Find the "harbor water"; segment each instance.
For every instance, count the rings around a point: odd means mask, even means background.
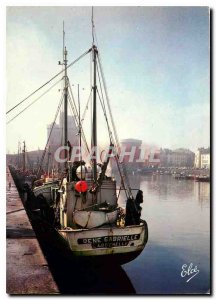
[[[178,180],[169,175],[141,176],[130,176],[131,186],[142,189],[144,194],[144,200],[142,214],[142,218],[147,221],[149,230],[149,239],[145,249],[137,259],[123,266],[123,268],[130,280],[137,294],[161,294],[196,293],[208,293],[210,286],[210,183],[206,182],[197,182],[193,180]],[[199,271],[190,281],[186,281],[195,274],[187,275],[182,270],[188,270],[190,264],[193,270],[196,266]]]

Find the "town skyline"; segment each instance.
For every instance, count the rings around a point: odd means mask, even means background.
[[[120,139],[120,143],[123,144],[121,143],[128,140],[135,141],[139,141],[142,147],[147,149],[148,152],[150,148],[151,149],[160,150],[162,149],[165,150],[169,150],[173,151],[181,149],[188,150],[194,153],[200,149],[204,148],[206,149],[210,149],[210,145],[204,146],[205,145],[200,145],[194,149],[190,149],[189,147],[180,145],[177,147],[169,147],[157,144],[156,142],[150,143],[149,143],[143,139],[134,137],[126,137],[122,139]],[[56,145],[58,144],[61,145],[61,141],[63,137],[62,133],[63,131],[63,112],[61,112],[58,116],[58,117],[54,124],[52,123],[46,125],[46,130],[47,137],[45,143],[46,145],[49,138],[49,140],[48,145],[52,144],[54,140],[55,142],[58,141]],[[68,139],[72,144],[73,145],[78,145],[78,129],[75,124],[74,116],[69,114],[68,119],[68,134],[69,138]],[[40,147],[39,145],[37,148],[33,148],[29,149],[29,148],[26,150],[31,151],[44,150],[45,148],[44,146]],[[28,142],[24,139],[23,141],[21,140],[18,141],[17,150],[19,145],[22,147],[22,145],[25,141],[25,147],[27,147]],[[12,154],[16,154],[16,150],[12,153],[7,148],[7,154]],[[104,147],[108,146],[108,143],[101,143],[101,146]],[[53,128],[51,133],[51,130],[52,126]],[[57,132],[55,132],[55,129],[57,129]]]
[[[205,149],[209,149],[211,148],[210,145],[208,146],[201,145],[197,146],[194,150],[188,147],[181,146],[174,148],[169,147],[161,145],[157,145],[156,143],[150,144],[149,145],[146,141],[139,139],[138,139],[135,137],[127,137],[121,140],[120,139],[120,144],[123,140],[132,139],[137,140],[141,140],[143,145],[149,147],[153,146],[152,147],[160,150],[161,149],[166,150],[166,149],[174,151],[180,149],[189,150],[195,153],[198,150],[203,148]],[[6,154],[17,154],[18,150],[18,147],[19,143],[22,147],[24,141],[26,143],[27,151],[31,152],[32,151],[38,151],[38,150],[42,151],[46,148],[45,147],[41,147],[39,146],[35,148],[28,148],[28,144],[26,140],[20,140],[17,145],[17,149],[14,150],[16,151],[10,151],[10,149],[8,149],[6,150]]]

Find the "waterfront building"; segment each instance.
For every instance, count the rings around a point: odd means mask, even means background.
[[[164,149],[161,148],[160,151],[160,166],[163,167],[168,167],[172,165],[171,160],[172,154],[172,150],[166,148]]]
[[[174,150],[166,149],[160,149],[160,166],[165,167],[193,167],[194,163],[194,158],[195,154],[191,150],[183,148],[179,148]]]
[[[198,148],[198,151],[197,149],[194,162],[194,166],[197,168],[203,168],[210,169],[210,148],[206,148],[202,147],[203,148]]]
[[[191,150],[182,148],[180,148],[175,150],[174,150],[172,154],[172,165],[178,167],[193,167],[194,162],[194,158],[195,154]]]

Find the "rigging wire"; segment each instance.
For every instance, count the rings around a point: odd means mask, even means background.
[[[83,133],[85,140],[85,144],[87,148],[88,153],[90,153],[90,151],[88,147],[87,141],[85,135],[84,136],[83,124],[86,114],[87,111],[89,106],[89,102],[91,101],[91,97],[93,89],[93,87],[90,92],[89,99],[88,97],[87,103],[84,110],[81,121],[81,130]],[[91,106],[91,103],[90,104]]]
[[[9,124],[11,122],[22,113],[31,106],[35,103],[47,93],[54,87],[62,80],[62,78],[54,84],[47,90],[37,98],[25,108],[21,111],[19,113],[6,123],[7,124]]]
[[[116,130],[115,125],[113,118],[108,96],[106,84],[104,75],[101,62],[99,50],[98,53],[98,59],[100,71],[104,88],[105,95],[109,113],[113,130],[114,132],[114,139],[116,147],[118,152],[120,151],[120,146],[119,141]],[[121,183],[125,192],[127,198],[129,197],[133,198],[129,181],[126,170],[124,164],[119,162],[119,155],[117,152],[117,155],[115,155],[116,164],[121,178]],[[96,42],[97,47],[99,46],[98,42],[97,37],[95,26],[93,27],[92,28],[93,32]],[[124,177],[126,181],[126,187],[125,184]],[[112,132],[110,131],[111,132],[111,136],[112,136]],[[103,93],[102,96],[103,98]],[[105,108],[105,103],[104,106]],[[121,164],[121,168],[120,166]]]
[[[91,88],[90,94],[88,100],[87,99],[87,104],[86,104],[81,120],[81,122],[82,124],[85,118],[86,113],[88,109],[90,100],[91,100],[92,90],[94,89]]]
[[[119,170],[120,175],[122,179],[122,183],[125,187],[125,191],[126,190],[129,197],[133,199],[133,196],[130,185],[129,178],[128,179],[126,168],[123,161],[120,164],[119,159],[119,157],[120,145],[114,121],[111,110],[110,103],[108,95],[106,83],[103,70],[100,55],[98,51],[98,57],[99,67],[103,84],[105,94],[106,98],[107,105],[110,117],[113,130],[114,133],[115,143],[117,147],[117,155],[115,156],[116,160],[117,166]],[[125,181],[123,180],[124,178],[125,180]],[[125,185],[126,182],[126,187]],[[120,167],[121,165],[121,169]]]
[[[105,97],[106,95],[107,104],[110,116],[111,122],[113,129],[114,133],[115,143],[117,145],[118,151],[120,147],[119,144],[119,140],[117,134],[117,132],[115,126],[110,105],[110,103],[107,90],[105,78],[102,66],[102,64],[100,56],[100,52],[98,50],[98,56],[99,68],[101,75],[104,89]],[[99,47],[99,45],[97,37],[96,30],[95,26],[93,26],[94,35],[96,42],[98,49]],[[100,76],[98,76],[99,78],[100,87],[101,87]],[[103,95],[102,93],[102,98],[104,99]],[[105,108],[105,104],[103,100],[104,106]],[[99,72],[98,73],[99,75]],[[102,91],[102,88],[101,89]]]
[[[98,75],[99,83],[101,94],[101,99],[97,88],[97,92],[101,103],[102,109],[104,113],[105,118],[107,125],[110,139],[110,143],[113,143],[112,131],[111,131],[108,120],[107,116],[105,103],[104,99],[102,86],[101,82],[100,75],[98,68],[98,65],[97,67],[97,71]]]
[[[104,91],[106,98],[107,105],[110,117],[113,130],[114,134],[114,138],[116,146],[118,151],[120,150],[120,145],[119,140],[116,129],[112,113],[111,109],[110,102],[108,95],[106,83],[104,74],[103,70],[102,63],[100,55],[100,53],[98,50],[98,56],[99,68],[101,75],[102,80],[104,89]],[[96,42],[99,48],[99,45],[97,37],[95,25],[94,27],[94,34]],[[128,181],[129,183],[129,180]]]
[[[114,134],[114,138],[115,144],[117,148],[117,155],[115,155],[116,164],[121,178],[121,183],[123,186],[127,198],[129,197],[133,198],[129,181],[127,174],[127,172],[123,162],[120,163],[119,160],[119,156],[120,146],[114,121],[111,110],[110,103],[107,90],[106,83],[102,66],[99,50],[98,52],[98,57],[99,67],[102,79],[104,90],[106,98],[107,105],[110,117],[113,130]],[[96,31],[95,26],[92,27],[93,32],[93,36],[95,37],[97,47],[99,48],[99,43],[98,43]],[[124,178],[126,181],[126,185],[125,187],[125,183]]]
[[[71,98],[69,93],[69,102],[71,106],[72,111],[72,115],[73,114],[75,119],[76,127],[79,128],[78,111],[76,106],[76,102],[75,102],[71,86],[69,79],[68,80],[69,91],[71,94]],[[88,152],[89,154],[90,152],[86,138],[84,132],[82,124],[81,125],[81,131],[83,140],[85,145]],[[90,96],[92,92],[93,91],[91,91]]]
[[[69,106],[71,114],[71,115],[75,115],[74,114],[72,107],[71,99],[69,93],[68,96]],[[74,121],[76,128],[77,132],[78,130],[75,118],[74,117]]]
[[[112,125],[114,133],[115,140],[118,147],[119,147],[119,140],[117,134],[117,132],[115,126],[114,121],[111,110],[108,94],[106,84],[104,75],[101,62],[99,52],[98,55],[98,59],[100,71],[103,84],[104,88],[105,95],[106,97],[107,105],[109,112]]]
[[[75,124],[78,130],[79,127],[78,126],[79,122],[78,124],[78,118],[74,111],[73,105],[71,99],[70,95],[67,96],[69,96],[68,98],[72,114],[73,116],[74,114],[75,120]],[[84,132],[82,124],[81,126],[81,130],[82,138],[86,147],[86,148],[88,152],[89,154],[90,152],[86,138]]]
[[[67,83],[69,87],[69,91],[71,94],[71,99],[73,102],[73,104],[74,110],[77,116],[78,116],[78,111],[76,105],[76,104],[73,93],[69,79],[68,77],[68,82]]]
[[[104,112],[105,119],[107,124],[109,135],[110,140],[110,144],[114,143],[111,141],[113,141],[112,132],[110,128],[106,113],[106,111],[104,103],[102,105],[102,100],[99,94],[98,89],[97,92],[99,97],[103,112]],[[114,157],[116,161],[117,166],[121,179],[121,183],[123,186],[123,188],[125,192],[126,198],[128,198],[128,196],[129,196],[126,188],[124,184],[124,179],[120,168],[120,164],[118,160],[119,158],[118,154],[114,156]],[[104,104],[104,108],[103,106]],[[120,193],[119,194],[120,196]]]
[[[22,103],[28,99],[37,92],[44,87],[54,79],[61,74],[64,70],[62,70],[59,72],[49,80],[41,86],[38,88],[33,92],[21,101],[18,103],[13,107],[6,112],[6,114],[10,113],[12,111],[17,107],[22,104]],[[91,51],[92,51],[92,48],[90,48],[90,49],[81,55],[66,67],[66,69],[70,68],[73,65],[87,54]]]
[[[105,108],[103,106],[102,100],[98,91],[97,89],[97,92],[101,105],[103,111],[107,126],[110,140],[110,143],[112,143],[112,133],[110,129],[107,117]]]
[[[56,114],[53,122],[52,125],[47,141],[46,145],[44,149],[43,153],[39,166],[37,173],[37,177],[38,177],[41,170],[42,166],[45,156],[47,150],[47,146],[49,142],[49,140],[51,136],[52,131],[54,127],[56,120],[60,110],[64,97],[63,98],[64,93],[63,92],[59,103],[59,104],[57,108]]]

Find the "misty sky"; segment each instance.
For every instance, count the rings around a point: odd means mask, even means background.
[[[110,100],[119,138],[137,138],[142,140],[146,143],[171,148],[186,147],[194,151],[201,146],[208,147],[210,138],[209,59],[209,12],[207,7],[95,7],[94,16],[99,49],[102,60]],[[69,63],[90,48],[92,43],[91,28],[91,7],[7,7],[7,111],[62,69],[57,62],[62,59],[62,24],[64,19]],[[7,126],[7,149],[10,153],[17,152],[18,141],[26,141],[28,150],[43,149],[46,143],[46,125],[52,122],[61,96],[62,84],[59,84],[46,95]],[[90,85],[89,70],[90,60],[89,56],[69,71],[70,82],[75,86],[79,83],[82,89],[81,93],[82,111],[89,94]],[[11,113],[6,116],[9,120],[45,91],[47,87]],[[106,137],[101,134],[101,140]]]

